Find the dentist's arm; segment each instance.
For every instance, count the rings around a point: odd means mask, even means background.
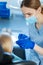
[[[36,42],[31,41],[31,39],[27,36],[23,34],[19,34],[18,39],[16,42],[21,48],[26,49],[30,49],[28,48],[35,50],[36,52],[41,54],[42,56],[43,54],[43,48],[42,48],[35,43]]]
[[[35,45],[33,49],[34,49],[34,50],[42,55],[43,55],[43,48],[42,48],[36,44]]]

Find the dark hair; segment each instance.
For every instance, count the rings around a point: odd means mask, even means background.
[[[41,6],[40,0],[23,0],[21,4],[21,9],[23,6],[27,7],[37,9]],[[43,13],[43,9],[42,7],[42,12],[40,13]]]

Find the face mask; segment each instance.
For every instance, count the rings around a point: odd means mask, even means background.
[[[28,25],[30,22],[31,24],[37,22],[37,20],[35,16],[30,16],[32,17],[26,18],[26,24]]]

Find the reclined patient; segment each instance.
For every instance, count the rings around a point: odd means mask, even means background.
[[[13,63],[18,61],[23,60],[17,56],[14,54],[13,55],[12,49],[13,51],[13,47],[12,42],[13,44],[11,37],[8,35],[3,34],[3,35],[0,36],[0,43],[4,51],[4,55],[3,53],[4,57],[2,62],[5,63],[9,63],[13,62]]]

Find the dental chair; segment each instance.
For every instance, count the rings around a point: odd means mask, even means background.
[[[14,64],[17,65],[37,65],[35,62],[31,61],[26,61],[26,60],[25,54],[25,50],[19,47],[14,47],[13,49],[13,53],[24,60],[25,60],[25,61],[19,62]]]
[[[9,10],[6,6],[7,2],[0,2],[0,18],[7,18],[7,20],[10,16],[10,8]]]
[[[30,61],[24,61],[16,63],[13,65],[38,65],[34,62]]]
[[[14,47],[13,49],[13,53],[24,60],[26,59],[25,54],[25,50],[20,48],[21,47]]]
[[[3,50],[0,44],[0,64],[2,62],[3,56]]]

